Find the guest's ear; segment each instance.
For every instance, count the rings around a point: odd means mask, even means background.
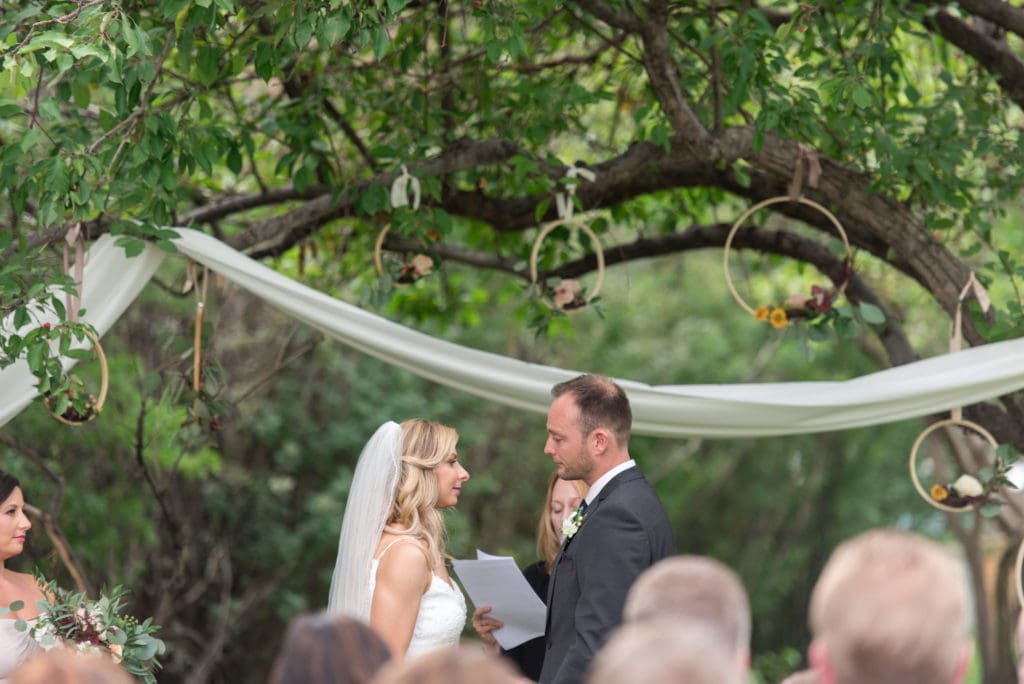
[[[821,639],[817,638],[813,640],[808,649],[808,660],[811,667],[818,675],[819,684],[838,684],[836,674],[829,660],[827,646]]]
[[[967,672],[973,653],[973,642],[966,640],[961,649],[953,679],[951,684],[960,684],[965,680]]]

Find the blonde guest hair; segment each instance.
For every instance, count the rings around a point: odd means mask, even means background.
[[[660,619],[651,621],[625,623],[612,632],[606,644],[599,650],[588,671],[587,684],[662,684],[666,682],[678,682],[688,684],[743,684],[747,679],[735,665],[733,658],[715,635],[711,633],[706,623],[680,619]]]
[[[623,619],[628,622],[667,618],[684,618],[705,623],[723,646],[745,663],[750,649],[751,613],[748,595],[741,579],[730,567],[713,558],[695,555],[677,555],[662,559],[643,572],[629,589],[623,609]]]
[[[966,582],[959,564],[939,544],[915,533],[877,528],[841,543],[833,552],[812,592],[809,612],[812,632],[839,684],[867,682],[874,684],[904,684],[908,682],[932,682],[939,684],[952,683],[968,652],[968,600]]]
[[[437,572],[446,556],[443,519],[437,507],[439,494],[435,469],[454,453],[459,435],[453,428],[419,418],[405,421],[400,425],[402,436],[402,467],[397,494],[385,527],[384,531],[393,535],[413,537],[424,546],[431,572]]]
[[[537,534],[537,553],[539,558],[544,560],[546,570],[550,574],[561,544],[561,534],[553,529],[551,523],[551,508],[554,488],[559,478],[556,471],[549,479],[544,504],[538,523]],[[585,498],[589,490],[589,486],[582,480],[568,480],[576,489],[581,499]]]

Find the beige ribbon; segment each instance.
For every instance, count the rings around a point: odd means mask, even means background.
[[[807,173],[807,185],[812,188],[817,188],[821,173],[821,167],[817,152],[801,143],[798,143],[798,153],[794,165],[793,177],[788,187],[788,196],[794,201],[802,195],[804,176]]]
[[[963,304],[972,293],[979,303],[983,312],[987,313],[991,307],[991,300],[981,283],[977,280],[973,270],[969,275],[967,282],[959,294],[954,317],[954,327],[949,345],[950,353],[962,350],[962,334]],[[951,415],[956,420],[962,420],[962,407],[952,408]]]
[[[84,247],[84,238],[81,222],[77,222],[66,234],[63,249],[63,268],[65,274],[70,274],[69,251],[69,245],[75,245],[75,267],[74,271],[75,291],[74,297],[69,293],[65,295],[65,300],[67,320],[73,323],[78,321],[83,291],[84,265],[85,260]]]
[[[202,280],[202,289],[198,288],[198,283],[195,262],[190,259],[187,265],[187,281],[185,287],[186,292],[190,284],[195,288],[196,298],[196,318],[194,334],[193,371],[193,387],[194,393],[192,411],[193,419],[197,416],[198,403],[201,386],[202,329],[208,280],[208,267],[204,266]]]

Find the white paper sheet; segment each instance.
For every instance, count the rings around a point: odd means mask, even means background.
[[[546,621],[546,607],[528,583],[512,557],[494,556],[478,550],[476,560],[452,560],[452,566],[459,580],[475,606],[492,605],[491,616],[504,622],[504,626],[492,633],[503,649],[508,650],[526,641],[543,635]]]

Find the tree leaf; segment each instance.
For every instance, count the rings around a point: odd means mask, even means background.
[[[858,308],[861,316],[868,324],[879,325],[884,324],[886,320],[884,312],[878,307],[867,302],[860,302]]]

